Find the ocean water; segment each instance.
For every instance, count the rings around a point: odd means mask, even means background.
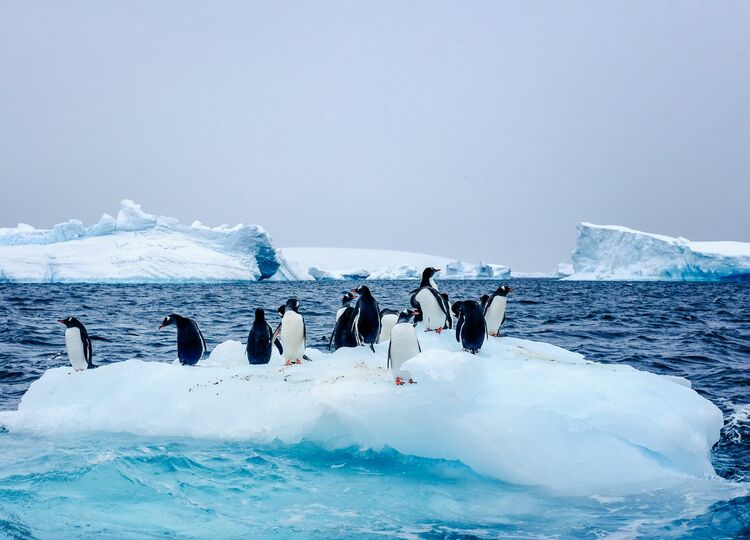
[[[509,281],[515,290],[510,299],[505,335],[548,342],[585,354],[590,360],[630,364],[639,369],[689,378],[696,390],[723,409],[726,425],[711,457],[717,472],[728,481],[697,479],[634,495],[573,497],[488,479],[457,462],[416,458],[393,452],[325,451],[310,445],[256,445],[248,442],[147,437],[105,433],[49,436],[0,432],[0,538],[288,538],[384,538],[750,538],[750,391],[750,286],[739,283],[586,283],[518,279]],[[227,339],[244,340],[256,306],[272,312],[291,295],[300,299],[311,346],[324,348],[342,292],[353,282],[196,285],[0,285],[0,410],[15,409],[26,388],[48,368],[65,364],[63,329],[55,320],[72,314],[84,321],[94,340],[95,363],[102,364],[133,358],[170,362],[175,356],[175,331],[156,331],[163,316],[172,311],[193,317],[199,322],[210,348]],[[369,282],[382,307],[404,307],[416,282]],[[474,298],[497,287],[494,281],[441,281],[440,286],[454,298]]]

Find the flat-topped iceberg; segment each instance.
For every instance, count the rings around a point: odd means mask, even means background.
[[[157,217],[143,212],[140,206],[128,200],[123,200],[116,219],[105,213],[97,224],[87,228],[76,219],[47,230],[39,230],[22,223],[18,227],[0,229],[0,281],[23,282],[168,282],[201,281],[252,281],[269,278],[290,278],[280,270],[281,263],[270,237],[261,226],[253,225],[220,226],[211,229],[196,221],[191,226],[181,225],[175,218]]]
[[[604,226],[587,223],[579,223],[577,241],[572,256],[574,274],[566,279],[593,280],[654,280],[709,281],[728,279],[750,279],[750,243],[724,241],[698,242],[656,234],[646,233],[619,226]]]
[[[439,256],[390,250],[343,248],[310,247],[308,248],[284,248],[280,250],[288,269],[288,273],[300,279],[331,280],[361,279],[378,280],[405,279],[419,279],[424,268],[428,266],[439,267],[443,271],[436,275],[436,279],[508,279],[511,275],[510,267],[496,264],[470,263]]]
[[[244,356],[244,346],[235,340],[222,343],[194,368],[171,363],[131,360],[77,373],[66,367],[51,369],[31,385],[16,411],[0,412],[0,424],[12,431],[60,432],[79,431],[125,432],[141,435],[185,436],[293,444],[310,441],[325,449],[394,449],[404,454],[461,461],[482,474],[513,483],[540,486],[571,493],[631,492],[673,481],[715,474],[708,455],[718,439],[723,422],[721,410],[692,390],[687,380],[639,371],[627,365],[606,365],[587,361],[580,355],[548,344],[509,338],[492,338],[477,357],[460,351],[452,335],[419,332],[423,352],[404,364],[417,383],[397,388],[385,367],[388,343],[377,345],[375,354],[364,348],[340,349],[332,354],[308,349],[312,361],[286,368],[276,353],[268,366],[249,366]]]

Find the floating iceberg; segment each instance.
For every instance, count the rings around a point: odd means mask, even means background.
[[[468,263],[443,257],[424,254],[390,250],[312,247],[310,248],[284,248],[280,250],[289,274],[294,275],[298,279],[333,280],[356,279],[384,280],[399,279],[419,279],[424,268],[428,266],[439,267],[444,271],[436,275],[436,279],[508,279],[511,274],[511,269],[504,265],[477,263]]]
[[[586,361],[581,355],[544,343],[508,338],[490,339],[477,357],[461,351],[452,336],[418,333],[424,351],[404,365],[418,383],[398,388],[385,368],[387,343],[376,346],[376,355],[364,348],[340,349],[332,354],[308,349],[312,361],[286,368],[276,352],[268,366],[249,366],[244,356],[244,345],[233,340],[222,343],[194,368],[171,363],[130,360],[78,373],[67,367],[50,369],[28,389],[16,411],[0,412],[0,424],[11,431],[52,432],[87,431],[124,432],[142,435],[186,436],[292,444],[310,441],[325,449],[394,449],[406,455],[459,460],[484,475],[518,484],[541,486],[570,493],[632,492],[684,479],[715,475],[708,455],[723,426],[722,411],[691,389],[686,379],[652,374],[624,365],[606,365]]]
[[[724,241],[706,242],[696,242],[662,235],[646,233],[618,226],[603,226],[579,222],[576,246],[572,254],[574,274],[567,279],[592,280],[654,280],[709,281],[728,279],[750,279],[750,243]]]
[[[206,227],[196,221],[190,226],[181,225],[175,218],[158,217],[144,213],[139,205],[124,199],[116,219],[105,213],[97,224],[87,228],[78,219],[60,224],[49,230],[38,230],[22,223],[18,227],[0,229],[0,281],[25,282],[148,282],[203,281],[251,281],[268,278],[282,279],[291,277],[280,270],[281,262],[269,236],[262,227],[255,225],[222,226],[213,228]]]

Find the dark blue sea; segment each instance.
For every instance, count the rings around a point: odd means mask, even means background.
[[[15,538],[390,538],[750,538],[750,500],[740,487],[750,480],[750,287],[747,283],[569,282],[539,279],[513,279],[504,335],[547,342],[581,353],[596,362],[629,364],[638,369],[689,378],[694,389],[724,411],[725,427],[711,457],[718,475],[739,486],[708,504],[694,485],[681,491],[656,490],[623,497],[566,496],[483,477],[458,462],[416,458],[392,452],[327,452],[307,444],[292,446],[119,434],[37,435],[0,431],[0,537]],[[173,311],[199,321],[210,349],[227,339],[244,340],[256,306],[272,312],[291,295],[300,299],[308,327],[308,345],[325,347],[346,282],[279,283],[246,284],[166,285],[0,285],[0,410],[15,409],[28,386],[49,368],[65,365],[63,328],[54,321],[72,314],[82,320],[94,337],[95,363],[103,364],[134,358],[166,362],[175,358],[175,332],[157,332],[161,318]],[[382,307],[404,307],[415,282],[369,282]],[[495,289],[497,281],[440,281],[440,285],[453,299],[476,298]]]

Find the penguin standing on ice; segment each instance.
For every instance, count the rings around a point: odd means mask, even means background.
[[[177,327],[177,343],[178,357],[180,364],[192,366],[196,364],[207,350],[204,338],[196,322],[192,319],[188,318],[172,313],[165,317],[159,327],[159,330],[174,323]]]
[[[476,355],[480,350],[484,342],[487,332],[487,328],[482,309],[479,303],[473,300],[468,300],[454,303],[453,311],[458,313],[458,319],[455,326],[456,330],[456,339],[462,346],[463,350]]]
[[[353,314],[352,326],[353,332],[356,337],[359,344],[368,344],[374,353],[374,344],[377,343],[381,328],[380,313],[378,303],[367,286],[363,285],[351,291],[359,295]]]
[[[352,330],[352,324],[354,309],[350,304],[356,297],[352,292],[346,292],[342,299],[342,307],[337,311],[335,324],[333,332],[329,341],[329,351],[333,346],[333,350],[337,350],[342,347],[355,347],[358,345],[356,337]]]
[[[401,366],[407,361],[421,352],[421,348],[417,338],[415,327],[411,322],[412,317],[417,313],[413,310],[404,310],[400,312],[397,324],[392,328],[388,354],[388,359],[387,366],[394,377],[396,385],[403,385],[405,378],[410,384],[414,383],[410,373],[401,369]]]
[[[507,295],[514,290],[506,285],[501,285],[487,300],[483,305],[484,309],[484,315],[489,335],[495,337],[500,335],[500,328],[506,319]]]
[[[398,321],[399,317],[399,312],[395,310],[385,308],[380,311],[381,328],[378,343],[384,342],[390,339],[392,329]]]
[[[255,309],[255,318],[248,335],[246,349],[246,355],[249,363],[254,365],[261,364],[267,364],[270,360],[273,344],[275,344],[281,355],[283,352],[278,340],[274,339],[274,335],[271,327],[265,318],[265,311],[261,308]]]
[[[80,371],[97,367],[92,364],[93,354],[91,340],[84,326],[79,320],[74,317],[69,317],[62,319],[56,321],[66,326],[65,338],[67,354],[70,362],[76,371]]]
[[[448,315],[448,309],[443,298],[438,291],[435,285],[433,278],[434,274],[441,270],[430,267],[426,267],[423,272],[420,287],[411,292],[411,306],[417,309],[420,313],[425,326],[425,331],[429,331],[433,330],[440,334],[447,323]]]
[[[306,341],[306,329],[303,317],[299,312],[299,301],[295,298],[290,298],[285,305],[279,333],[283,347],[283,355],[285,359],[285,365],[290,366],[292,363],[301,364],[301,360],[305,357]]]

